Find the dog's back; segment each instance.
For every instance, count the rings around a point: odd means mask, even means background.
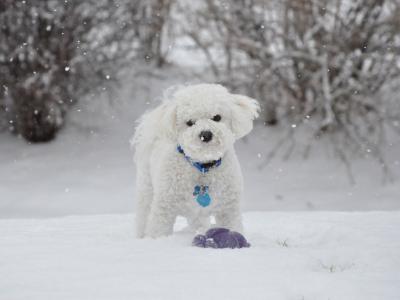
[[[162,110],[161,105],[153,110],[144,114],[139,120],[139,122],[135,130],[135,133],[132,140],[131,139],[131,144],[134,150],[134,160],[136,164],[143,162],[144,160],[148,160],[149,155],[150,157],[152,147],[157,138],[159,138],[158,122],[162,116]]]

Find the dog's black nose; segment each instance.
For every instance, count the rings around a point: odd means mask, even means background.
[[[207,143],[208,142],[212,140],[212,136],[213,136],[211,131],[201,131],[201,132],[199,136],[200,140]]]

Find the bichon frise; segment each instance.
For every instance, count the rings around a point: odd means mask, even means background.
[[[141,118],[132,141],[135,149],[135,160],[137,167],[136,204],[136,229],[138,237],[158,237],[172,234],[175,220],[178,215],[187,218],[189,226],[195,230],[205,230],[210,227],[210,217],[214,215],[217,226],[241,232],[242,226],[240,203],[243,187],[241,169],[233,147],[234,141],[249,133],[252,129],[254,119],[258,116],[259,108],[258,102],[245,96],[231,93],[221,85],[213,84],[198,84],[180,88],[162,102],[162,104]]]

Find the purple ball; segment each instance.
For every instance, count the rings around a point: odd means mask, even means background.
[[[193,239],[192,245],[199,247],[208,248],[233,248],[231,249],[237,248],[250,247],[250,245],[242,234],[225,228],[212,228],[207,231],[205,235],[199,235],[195,236],[194,241]]]
[[[218,235],[225,234],[231,233],[230,232],[230,230],[226,228],[225,228],[215,227],[217,228],[212,228],[208,230],[205,234],[206,237],[209,238],[213,238]]]

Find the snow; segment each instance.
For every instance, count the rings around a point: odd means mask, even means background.
[[[192,247],[190,243],[193,235],[181,230],[172,236],[155,240],[148,239],[138,240],[134,238],[134,216],[130,214],[114,215],[78,216],[43,219],[0,219],[0,298],[9,300],[34,299],[190,299],[356,299],[400,299],[400,237],[398,233],[400,226],[400,212],[247,212],[244,217],[247,237],[252,244],[250,249],[205,249]],[[184,219],[179,219],[176,229],[180,230],[184,225]]]
[[[133,62],[109,103],[95,91],[87,98],[67,100],[78,103],[69,114],[65,127],[53,143],[33,145],[0,131],[0,300],[94,299],[252,299],[319,300],[323,299],[400,300],[400,136],[384,135],[387,145],[382,148],[395,181],[383,183],[382,169],[372,157],[377,145],[365,143],[365,154],[356,153],[350,159],[356,184],[351,184],[345,167],[332,152],[332,144],[324,140],[314,141],[308,160],[302,156],[311,140],[301,132],[306,126],[298,120],[269,129],[258,123],[250,135],[236,144],[245,179],[244,210],[245,235],[252,245],[249,249],[222,250],[194,248],[190,244],[194,234],[184,231],[185,220],[179,217],[174,235],[156,240],[149,239],[139,240],[134,237],[135,172],[129,143],[137,118],[146,110],[155,106],[162,90],[174,84],[214,81],[212,74],[203,67],[209,64],[206,54],[187,37],[167,38],[170,65],[156,71]],[[375,107],[386,97],[369,94],[368,84],[352,89],[334,88],[344,80],[337,80],[322,88],[328,102],[315,103],[326,110],[329,124],[329,99],[343,92],[363,95],[365,104]],[[259,77],[258,67],[255,74],[251,64],[244,69],[236,63],[247,60],[247,55],[233,50],[233,66],[239,72],[229,80]],[[297,132],[292,145],[290,138],[270,163],[266,164],[270,151],[285,135],[288,129]],[[260,49],[272,53],[276,61],[305,55],[297,52],[282,52],[272,44],[271,49]],[[211,43],[207,48],[219,69],[225,63],[224,54],[218,49],[219,45]],[[392,97],[379,112],[393,118],[393,128],[398,129],[400,122],[389,112],[399,98]],[[111,94],[111,81],[121,79],[110,69],[102,78],[110,83],[98,88],[105,94]],[[327,75],[329,71],[323,57],[313,57],[306,53],[306,58],[318,63],[321,68],[314,77]],[[196,23],[189,12],[185,21],[178,11],[172,20],[185,25],[188,32]],[[342,70],[345,77],[351,76],[354,59],[346,55]],[[381,64],[376,64],[378,69],[365,73],[371,60],[365,59],[362,73],[378,78]],[[21,61],[33,43],[27,39],[18,49]],[[269,96],[281,103],[280,109],[286,109],[286,100],[278,92]],[[76,66],[69,61],[60,66],[63,72],[72,73]],[[20,82],[31,85],[38,75],[33,70],[34,76]],[[388,56],[381,56],[382,63],[392,66]],[[81,54],[95,58],[89,48]],[[51,76],[42,76],[45,84],[50,82]],[[207,31],[203,38],[214,40]],[[304,118],[311,123],[314,117],[308,115]],[[54,26],[49,25],[44,29],[53,32]],[[78,50],[86,47],[78,40]],[[298,75],[306,78],[307,69]],[[6,95],[9,87],[2,85]],[[108,49],[110,55],[118,52]],[[356,57],[363,53],[355,50]],[[219,81],[228,80],[223,75]]]

